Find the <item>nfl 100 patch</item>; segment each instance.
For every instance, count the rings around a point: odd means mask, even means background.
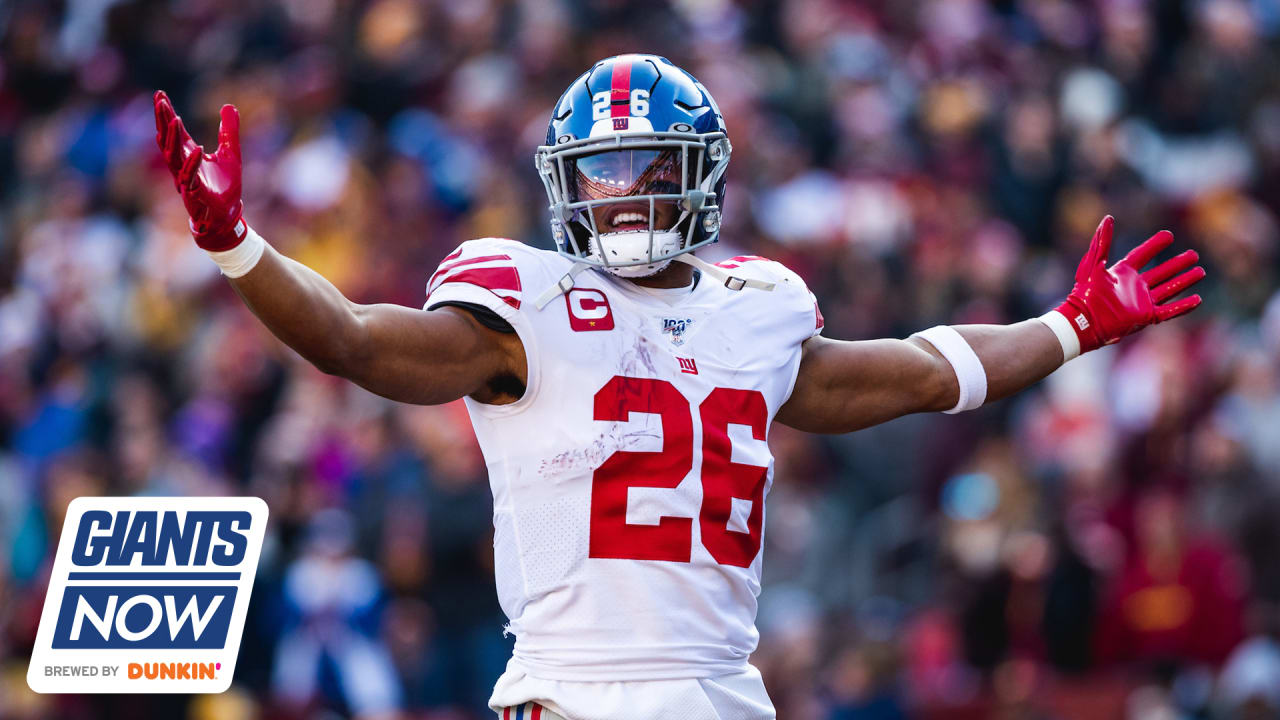
[[[675,318],[665,317],[661,319],[663,332],[669,335],[673,345],[680,346],[684,344],[685,340],[685,334],[690,330],[694,319],[686,317],[679,317]]]

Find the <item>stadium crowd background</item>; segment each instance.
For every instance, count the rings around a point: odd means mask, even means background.
[[[716,95],[735,144],[720,257],[745,251],[783,260],[817,291],[831,338],[899,337],[940,322],[1010,322],[1039,314],[1060,298],[1100,216],[1118,217],[1118,255],[1161,227],[1200,252],[1209,271],[1200,312],[1074,362],[1032,391],[963,416],[918,415],[849,436],[822,438],[773,427],[777,474],[769,506],[759,665],[783,719],[1277,717],[1280,688],[1280,296],[1276,292],[1280,165],[1280,2],[1273,0],[1106,1],[598,0],[8,0],[0,14],[0,718],[257,717],[477,718],[509,651],[491,581],[490,501],[484,468],[462,406],[399,407],[312,369],[262,330],[187,234],[185,215],[155,148],[151,92],[166,89],[197,139],[211,144],[219,105],[237,103],[243,116],[246,218],[279,249],[319,270],[354,299],[418,305],[433,266],[463,239],[496,234],[550,247],[543,193],[530,162],[558,93],[594,60],[623,51],[657,51],[690,70]],[[63,508],[76,495],[134,494],[257,494],[269,502],[273,519],[233,690],[219,697],[39,697],[23,682]]]

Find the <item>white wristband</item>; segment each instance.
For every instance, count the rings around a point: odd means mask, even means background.
[[[1079,338],[1069,319],[1064,315],[1055,309],[1048,312],[1038,318],[1042,322],[1055,334],[1062,347],[1064,363],[1079,356],[1081,348]]]
[[[980,359],[960,333],[950,326],[940,325],[914,334],[929,342],[952,366],[959,384],[959,398],[955,407],[944,412],[952,414],[974,409],[983,405],[987,392],[987,377]]]
[[[264,239],[245,223],[246,232],[244,239],[235,247],[229,250],[216,252],[210,250],[208,254],[220,268],[223,274],[229,278],[238,278],[246,274],[255,267],[261,258],[267,245]]]

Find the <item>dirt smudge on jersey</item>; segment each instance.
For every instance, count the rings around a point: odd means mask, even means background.
[[[661,441],[661,434],[648,429],[633,429],[626,433],[627,427],[624,423],[614,423],[607,431],[598,435],[590,442],[582,446],[558,454],[541,462],[539,466],[539,475],[547,479],[551,479],[586,470],[593,470],[603,464],[610,455],[621,450],[626,446],[634,446],[637,440],[647,438]]]
[[[619,374],[626,377],[657,377],[659,374],[649,346],[650,342],[644,335],[637,334],[634,345],[631,350],[621,355],[619,365]],[[647,372],[641,373],[637,371],[642,367]]]
[[[584,470],[593,470],[603,464],[609,456],[625,447],[634,447],[638,441],[646,438],[662,440],[661,433],[648,428],[629,429],[627,423],[613,422],[608,429],[597,435],[589,442],[541,461],[538,472],[545,479],[553,479]],[[618,365],[618,375],[625,377],[658,377],[659,373],[654,359],[650,340],[638,334],[631,349],[621,354]],[[618,393],[619,406],[611,414],[615,417],[630,417],[622,412],[622,406],[627,405],[626,394]]]

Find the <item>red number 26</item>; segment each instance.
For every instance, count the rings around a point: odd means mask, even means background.
[[[692,518],[663,516],[657,525],[629,524],[626,519],[628,492],[631,487],[675,488],[693,467],[693,429],[690,402],[667,380],[614,376],[594,397],[594,419],[598,421],[627,421],[632,412],[657,414],[661,420],[664,447],[660,452],[616,451],[595,472],[593,476],[589,557],[690,562],[692,555]],[[748,568],[760,549],[767,468],[732,462],[728,424],[748,425],[754,439],[764,441],[768,417],[765,397],[758,391],[716,387],[699,406],[703,435],[702,482],[703,500],[698,519],[703,545],[719,564]],[[728,528],[734,498],[751,501],[746,534]]]

